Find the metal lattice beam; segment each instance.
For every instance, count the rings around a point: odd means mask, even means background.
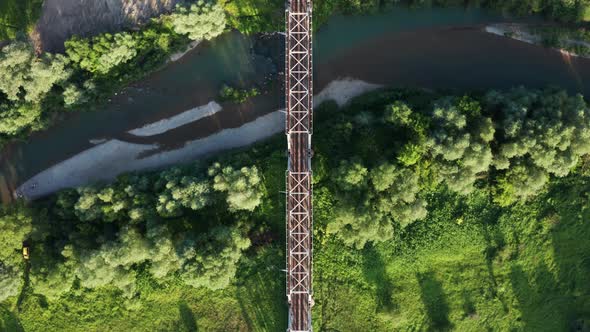
[[[312,280],[312,195],[311,150],[313,90],[311,20],[312,22],[312,5],[310,0],[290,0],[286,12],[286,55],[285,64],[286,68],[285,83],[286,105],[286,131],[289,153],[288,169],[286,175],[286,185],[287,261],[287,295],[289,303],[289,332],[311,332]]]

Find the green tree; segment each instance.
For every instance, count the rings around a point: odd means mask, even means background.
[[[47,253],[55,249],[49,245],[39,246],[38,244],[35,248],[35,254],[31,260],[31,264],[30,281],[35,293],[43,295],[50,299],[54,299],[71,290],[76,277],[75,272],[76,265],[79,264],[78,258],[75,254],[74,249],[72,245],[67,245],[60,251],[60,256],[56,258]]]
[[[377,167],[371,170],[370,173],[371,182],[374,188],[377,192],[381,192],[386,190],[393,185],[397,178],[398,170],[396,166],[392,164],[386,163],[382,163]]]
[[[32,231],[33,211],[21,204],[9,207],[0,207],[0,262],[9,265],[15,265],[22,262],[22,251],[23,242],[28,238]]]
[[[70,77],[71,72],[68,68],[68,59],[62,55],[58,54],[56,55],[46,54],[41,58],[37,59],[31,63],[30,69],[26,85],[22,87],[26,92],[24,99],[25,101],[33,103],[39,103],[56,84],[61,83]]]
[[[393,224],[386,216],[372,209],[361,209],[358,211],[349,207],[339,207],[336,211],[334,218],[327,226],[326,231],[329,234],[333,234],[345,244],[360,249],[364,248],[367,243],[374,242],[381,242],[389,240],[393,237]]]
[[[68,84],[65,88],[63,93],[63,97],[65,106],[69,107],[81,104],[88,100],[83,91],[78,87],[74,84]]]
[[[12,267],[6,265],[0,261],[0,303],[12,296],[17,295],[20,287],[22,283],[22,274],[16,269]]]
[[[40,105],[27,103],[17,106],[0,105],[0,134],[11,135],[15,135],[27,129],[35,129],[41,126],[41,122],[42,110]]]
[[[69,58],[81,68],[91,73],[101,75],[107,75],[116,67],[133,59],[138,53],[138,46],[139,40],[132,34],[125,32],[113,34],[105,33],[90,39],[82,38],[75,36],[65,42],[66,52]]]
[[[3,47],[0,53],[0,89],[7,97],[10,101],[19,101],[22,87],[26,85],[27,78],[31,63],[34,58],[33,50],[30,44],[23,42],[14,42]]]
[[[113,286],[123,291],[124,295],[128,297],[132,296],[135,292],[135,273],[132,267],[136,264],[146,261],[149,257],[150,253],[148,241],[141,236],[138,231],[130,227],[124,227],[120,232],[117,241],[105,243],[98,250],[86,252],[80,254],[79,263],[76,267],[76,275],[79,280],[82,287],[93,288],[108,286]]]
[[[444,180],[450,189],[459,193],[466,194],[472,192],[479,173],[487,172],[492,162],[493,157],[490,143],[493,139],[495,131],[492,120],[481,115],[481,107],[478,102],[468,97],[461,98],[447,98],[437,102],[432,113],[432,124],[427,142],[430,153],[434,159],[434,166],[440,175],[440,180]]]
[[[366,186],[368,179],[368,170],[364,167],[360,161],[355,159],[356,160],[341,160],[339,167],[335,169],[332,177],[334,182],[343,190],[349,190],[349,191],[362,188]]]
[[[427,120],[422,116],[411,109],[409,105],[401,101],[397,101],[386,107],[383,117],[384,122],[395,126],[398,132],[400,128],[404,128],[409,131],[408,142],[404,144],[397,158],[403,165],[410,166],[416,164],[421,160],[427,149],[426,145],[427,135]]]
[[[264,187],[260,176],[256,167],[243,167],[239,170],[235,170],[230,166],[222,168],[219,163],[215,163],[208,170],[209,176],[213,177],[214,182],[213,187],[216,191],[227,192],[227,200],[230,210],[244,210],[253,211],[262,202],[262,198],[264,194]]]
[[[162,216],[166,217],[179,216],[182,214],[182,208],[194,210],[198,210],[208,205],[211,200],[211,185],[208,180],[203,180],[196,177],[184,175],[179,168],[174,168],[160,173],[160,179],[156,182],[156,186],[160,191],[156,208],[157,212]]]
[[[590,111],[581,95],[568,96],[566,92],[553,90],[541,91],[519,88],[503,93],[493,91],[487,94],[486,101],[492,108],[501,109],[503,119],[500,125],[502,137],[498,145],[498,151],[494,158],[494,164],[497,169],[506,169],[513,163],[519,163],[524,159],[529,164],[533,164],[551,174],[562,177],[567,175],[580,162],[580,157],[590,152]]]
[[[194,240],[187,239],[183,246],[182,256],[185,262],[181,274],[181,276],[185,283],[194,287],[206,287],[214,290],[224,288],[229,285],[236,272],[238,262],[242,255],[243,250],[247,249],[250,245],[250,240],[242,234],[238,227],[228,227],[220,226]]]
[[[419,183],[419,178],[416,171],[410,168],[397,168],[393,165],[387,164],[383,164],[371,171],[373,187],[382,193],[376,197],[376,208],[381,214],[391,216],[403,228],[415,221],[425,218],[427,214],[426,201],[417,197],[420,190]]]
[[[176,248],[172,241],[172,237],[166,225],[159,225],[148,223],[148,228],[146,237],[150,242],[149,256],[150,264],[150,271],[153,276],[158,279],[163,278],[171,273],[178,271],[182,266],[183,260],[177,253]]]
[[[62,82],[68,78],[71,73],[67,68],[68,62],[67,58],[61,55],[57,55],[45,54],[37,59],[34,53],[32,47],[29,43],[17,41],[5,46],[0,53],[0,90],[6,95],[9,100],[14,102],[23,101],[31,103],[39,103],[52,88],[56,84]]]
[[[178,6],[175,12],[170,15],[171,23],[175,32],[179,34],[187,34],[189,38],[193,40],[212,39],[220,34],[224,31],[226,23],[225,13],[222,7],[218,4],[214,4],[200,0],[196,4],[192,4],[189,8]]]
[[[547,172],[536,166],[521,162],[513,166],[504,174],[499,177],[497,187],[497,192],[494,198],[495,201],[502,206],[506,206],[519,201],[524,201],[534,196],[538,195],[549,179]]]

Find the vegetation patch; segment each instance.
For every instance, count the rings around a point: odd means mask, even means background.
[[[10,39],[16,38],[19,32],[30,32],[37,20],[40,14],[43,1],[41,0],[3,0],[0,4],[0,41]]]
[[[554,90],[519,89],[453,96],[414,90],[385,90],[362,96],[343,110],[328,102],[317,111],[314,165],[314,323],[317,330],[469,330],[483,327],[493,330],[563,330],[588,327],[590,289],[588,259],[590,250],[588,154],[588,107],[581,97]],[[20,326],[27,330],[63,330],[134,329],[278,330],[286,325],[284,277],[284,153],[283,138],[277,137],[243,151],[232,152],[213,160],[152,173],[123,175],[113,183],[63,191],[43,201],[3,209],[0,216],[3,240],[1,250],[2,326]],[[30,246],[31,261],[23,261],[21,251],[23,240]]]
[[[65,43],[66,55],[43,54],[36,56],[29,42],[17,40],[0,49],[0,112],[0,145],[16,137],[25,137],[32,132],[45,128],[62,113],[70,110],[91,108],[109,95],[135,80],[158,68],[168,60],[170,55],[186,47],[190,40],[212,39],[222,33],[225,29],[226,23],[225,14],[222,8],[209,2],[199,1],[189,7],[179,7],[171,15],[163,15],[147,24],[141,31],[111,33],[106,33],[90,38],[73,37]]]
[[[259,90],[257,88],[245,89],[239,89],[231,87],[225,84],[220,91],[220,97],[222,101],[229,101],[237,103],[243,103],[247,101],[247,100],[260,94]]]

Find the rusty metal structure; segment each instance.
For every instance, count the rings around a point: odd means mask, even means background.
[[[287,271],[287,295],[289,306],[289,332],[311,331],[311,308],[313,304],[312,291],[312,192],[311,147],[313,98],[312,47],[312,0],[288,0],[286,11],[286,60],[285,69],[286,119],[286,131],[288,146],[288,166],[286,177]]]

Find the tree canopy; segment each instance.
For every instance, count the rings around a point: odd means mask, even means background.
[[[176,11],[170,15],[170,20],[175,32],[181,34],[187,34],[190,39],[194,40],[211,39],[219,35],[224,31],[226,22],[225,13],[222,6],[216,3],[207,2],[203,0],[199,0],[187,8],[178,6]]]

